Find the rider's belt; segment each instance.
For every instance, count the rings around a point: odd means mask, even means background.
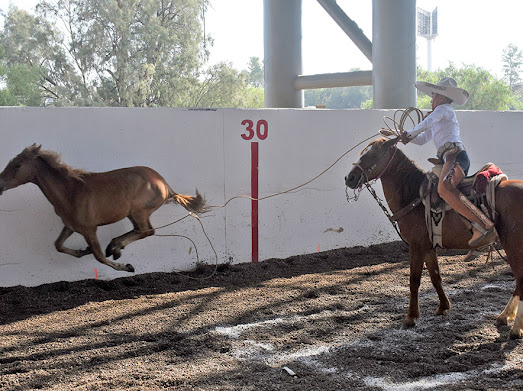
[[[458,148],[458,149],[457,153],[459,151],[465,150],[463,143],[459,142],[448,142],[443,145],[443,146],[439,148],[437,152],[437,156],[439,159],[443,159],[443,157],[447,151],[454,148]]]

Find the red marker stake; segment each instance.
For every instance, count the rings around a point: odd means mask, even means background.
[[[258,142],[251,142],[251,196],[253,199],[251,202],[251,218],[252,240],[252,262],[258,262],[259,258],[258,230],[258,200],[259,196],[258,183],[258,173],[259,153]]]
[[[95,280],[98,280],[98,275],[97,268],[94,268],[95,278]]]

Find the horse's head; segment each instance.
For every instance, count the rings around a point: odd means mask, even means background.
[[[390,163],[396,150],[397,138],[389,140],[385,138],[380,138],[373,141],[361,152],[359,161],[353,164],[353,168],[345,178],[346,187],[347,186],[352,189],[355,189],[367,182],[377,178],[384,172]]]
[[[36,174],[36,168],[35,161],[39,154],[41,146],[34,144],[26,148],[18,155],[11,160],[0,175],[0,196],[5,191],[29,182],[32,181]]]

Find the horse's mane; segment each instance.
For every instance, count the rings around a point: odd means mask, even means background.
[[[405,155],[399,148],[396,153],[397,153],[395,177],[397,179],[400,189],[402,189],[401,196],[401,204],[406,205],[419,197],[419,190],[423,181],[426,177],[426,173],[412,160]]]
[[[25,149],[29,151],[36,157],[41,159],[49,166],[63,175],[71,178],[76,180],[83,181],[82,177],[89,172],[79,169],[73,168],[66,164],[62,162],[59,154],[53,151],[47,150],[43,150],[35,145]]]

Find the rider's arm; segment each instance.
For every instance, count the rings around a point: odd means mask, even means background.
[[[418,145],[422,145],[426,143],[432,139],[433,135],[431,131],[429,131],[433,125],[435,123],[439,121],[445,117],[446,113],[444,110],[438,110],[439,105],[435,110],[416,126],[407,132],[406,136],[409,141],[413,143]]]

